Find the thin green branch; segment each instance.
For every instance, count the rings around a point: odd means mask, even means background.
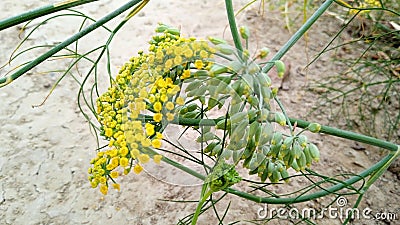
[[[285,44],[273,57],[270,61],[273,61],[281,59],[297,41],[304,35],[307,31],[318,19],[329,7],[333,2],[335,0],[328,0],[323,3],[313,15],[300,27],[296,32]],[[266,73],[267,72],[272,68],[274,64],[268,64],[262,68],[262,71]]]
[[[52,13],[73,7],[85,4],[96,1],[99,1],[97,0],[70,0],[52,4],[34,9],[30,11],[11,17],[4,19],[0,21],[0,31],[19,24],[27,21],[47,15]]]
[[[103,25],[114,18],[140,2],[144,0],[132,0],[127,3],[99,20],[95,23],[89,26],[56,46],[44,54],[38,57],[23,67],[13,74],[9,76],[0,78],[0,87],[4,86],[10,83],[14,80],[25,74],[28,71],[44,61],[56,53],[60,51],[69,45],[74,42]]]

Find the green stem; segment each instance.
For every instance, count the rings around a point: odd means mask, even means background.
[[[103,25],[125,11],[144,0],[132,0],[127,3],[111,13],[102,18],[95,23],[89,26],[56,46],[44,54],[38,57],[20,69],[16,72],[9,76],[0,78],[0,87],[4,86],[10,83],[14,80],[25,74],[28,71],[44,61],[56,53],[60,51],[69,45],[74,42]]]
[[[208,190],[201,198],[198,204],[195,212],[193,216],[192,223],[190,224],[194,225],[196,224],[202,208],[206,200],[210,197],[213,192],[212,190]],[[203,187],[207,188],[207,184],[206,185],[205,183]]]
[[[293,134],[294,136],[294,130],[293,128],[290,120],[282,103],[278,97],[276,96],[275,95],[274,99],[277,103],[281,110],[283,114],[284,115],[290,130],[292,136]]]
[[[393,143],[375,138],[368,136],[340,129],[327,126],[321,126],[320,134],[321,133],[323,133],[338,137],[340,137],[351,140],[383,148],[392,151],[398,151],[399,146]],[[298,119],[289,118],[292,123],[296,122],[298,127],[303,128],[307,128],[310,123],[310,122]]]
[[[334,1],[335,0],[328,0],[323,3],[313,15],[300,27],[296,32],[285,44],[273,57],[270,61],[273,61],[281,59],[289,50],[308,30],[328,8]],[[266,73],[267,72],[272,68],[274,64],[268,64],[262,68],[262,71]]]
[[[46,6],[40,7],[24,13],[11,17],[4,19],[0,21],[0,31],[16,25],[24,22],[50,14],[59,11],[73,7],[85,4],[96,1],[99,1],[97,0],[76,0],[74,1],[65,1],[48,5]]]
[[[236,49],[238,49],[240,57],[242,55],[243,49],[241,42],[239,33],[237,27],[234,12],[233,7],[232,0],[225,0],[225,2],[227,14],[228,19],[231,32]]]

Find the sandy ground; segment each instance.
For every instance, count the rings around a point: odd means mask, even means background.
[[[132,174],[123,178],[121,192],[112,191],[104,198],[97,190],[91,189],[86,177],[90,159],[95,155],[96,142],[85,119],[80,112],[77,103],[77,93],[79,86],[70,76],[66,77],[42,107],[31,108],[41,103],[61,74],[55,70],[67,65],[65,61],[59,60],[45,63],[18,80],[0,90],[0,224],[177,224],[178,220],[193,212],[197,204],[166,202],[160,200],[197,200],[200,192],[198,181],[182,172],[161,166],[157,173],[136,175]],[[205,1],[151,1],[139,15],[133,18],[117,36],[111,46],[112,71],[115,75],[119,66],[139,50],[147,48],[146,42],[152,35],[158,21],[180,27],[183,33],[189,36],[206,37],[210,35],[218,37],[229,36],[224,30],[227,23],[223,2]],[[291,64],[291,73],[285,84],[289,89],[281,91],[281,97],[286,106],[290,116],[301,118],[315,102],[315,96],[305,91],[304,86],[312,79],[339,69],[329,59],[329,55],[322,57],[318,63],[311,67],[307,75],[300,69],[308,63],[304,53],[304,42],[300,42],[284,59]],[[380,157],[379,150],[367,146],[361,151],[352,150],[356,143],[320,135],[312,136],[321,149],[321,162],[313,168],[327,175],[348,172],[358,172],[373,164]],[[245,11],[239,18],[239,23],[248,25],[254,34],[254,44],[251,49],[267,46],[275,53],[291,34],[283,28],[282,17],[277,13],[268,13],[261,18],[256,9]],[[399,180],[388,171],[365,195],[361,207],[369,207],[376,211],[383,210],[394,212],[399,216]],[[77,19],[60,18],[60,23],[51,22],[33,34],[28,41],[28,45],[51,44],[64,40],[80,27]],[[257,212],[263,205],[229,196],[224,202],[225,206],[232,199],[232,205],[225,223],[241,220],[240,224],[249,224],[244,221],[257,219]],[[309,48],[311,54],[321,48],[340,26],[334,19],[326,17],[324,23],[317,23],[315,28],[310,34]],[[1,19],[52,1],[19,1],[3,0],[0,4]],[[0,41],[0,63],[5,63],[12,51],[19,42],[17,28],[11,28],[1,32]],[[91,4],[78,8],[97,19],[121,4],[121,2],[109,0]],[[82,50],[89,50],[104,40],[105,33],[98,32],[81,42]],[[200,217],[199,224],[216,224],[215,216],[211,213]],[[23,55],[13,66],[39,54],[39,51]],[[317,222],[323,224],[340,224],[340,220],[323,220]],[[83,74],[89,67],[83,63],[78,66]],[[294,187],[303,183],[295,181],[286,187]],[[354,224],[370,224],[377,221],[361,221]],[[323,200],[308,203],[312,206],[320,205]],[[105,69],[104,65],[99,70],[99,74],[105,75]],[[316,119],[323,122],[327,115],[321,115]],[[285,187],[281,186],[275,189],[284,193]],[[13,67],[11,66],[0,72],[1,74]],[[399,221],[386,221],[391,225]],[[277,87],[280,81],[274,78]],[[28,28],[22,36],[30,32]]]

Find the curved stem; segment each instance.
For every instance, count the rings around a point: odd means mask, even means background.
[[[44,54],[38,57],[34,60],[20,69],[16,72],[9,76],[0,78],[0,87],[4,86],[10,83],[14,80],[25,74],[28,71],[44,61],[56,53],[60,51],[69,45],[74,42],[103,25],[117,16],[143,0],[132,0],[127,3],[111,13],[102,18],[95,23],[82,30],[53,48]]]
[[[46,6],[40,7],[24,13],[11,17],[4,19],[0,21],[0,31],[19,24],[24,22],[50,14],[59,11],[73,7],[85,4],[96,1],[99,1],[97,0],[81,0],[79,1],[65,1],[48,5]]]

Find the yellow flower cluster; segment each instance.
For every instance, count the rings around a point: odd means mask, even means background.
[[[106,92],[97,99],[97,118],[101,126],[101,131],[100,135],[105,137],[109,142],[107,150],[99,151],[95,158],[91,160],[92,167],[88,170],[90,183],[93,188],[99,187],[101,193],[107,194],[110,179],[114,188],[120,190],[120,185],[114,180],[121,174],[127,175],[131,170],[138,174],[143,170],[143,164],[149,162],[152,157],[155,163],[160,163],[162,156],[154,153],[153,149],[161,148],[163,135],[159,132],[161,127],[174,120],[178,105],[184,105],[185,99],[179,96],[183,80],[193,77],[193,70],[208,70],[212,64],[210,60],[215,52],[206,41],[199,41],[193,38],[182,38],[178,32],[169,32],[169,28],[163,30],[162,34],[153,37],[150,42],[149,53],[145,54],[141,51],[120,69],[119,73]]]

